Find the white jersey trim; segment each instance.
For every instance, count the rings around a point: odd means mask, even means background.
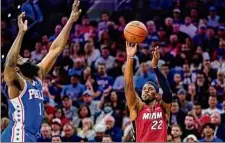
[[[24,138],[25,134],[24,127],[25,126],[24,123],[25,118],[24,113],[24,108],[21,98],[23,96],[18,96],[18,97],[11,100],[11,102],[15,110],[12,115],[13,117],[14,122],[15,122],[13,126],[12,131],[11,142],[24,142]]]

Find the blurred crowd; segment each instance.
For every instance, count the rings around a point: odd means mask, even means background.
[[[173,94],[173,99],[169,124],[167,142],[218,142],[225,141],[225,26],[223,11],[220,10],[225,7],[225,2],[218,0],[203,0],[199,1],[195,0],[182,0],[172,1],[167,7],[161,3],[156,5],[156,1],[150,0],[147,11],[155,14],[146,18],[147,14],[140,16],[144,7],[144,1],[140,0],[136,8],[137,14],[133,19],[137,20],[142,19],[148,30],[146,41],[140,44],[136,55],[133,69],[135,74],[134,81],[136,91],[140,93],[145,82],[150,81],[158,81],[151,67],[151,62],[152,56],[151,51],[155,46],[159,46],[161,57],[158,65],[161,70],[168,80]],[[129,112],[127,108],[124,92],[124,66],[126,62],[125,41],[123,35],[123,30],[128,22],[126,12],[115,15],[103,11],[98,20],[90,20],[91,18],[86,15],[82,15],[79,22],[75,23],[69,39],[67,45],[49,74],[43,81],[43,87],[45,116],[40,130],[41,134],[38,142],[77,142],[81,141],[96,142],[109,142],[134,141],[133,136],[132,123],[129,118]],[[28,46],[22,47],[21,56],[29,58],[35,63],[39,63],[47,53],[52,42],[59,34],[69,18],[66,16],[62,16],[59,23],[55,25],[54,33],[50,34],[44,34],[35,41],[34,48]],[[1,74],[1,129],[4,130],[9,122],[5,85],[3,78],[3,74]],[[2,19],[1,24],[2,37],[1,35],[1,50],[8,51],[13,41],[12,32],[7,22]],[[38,22],[33,25],[38,25],[46,15],[42,14],[39,8],[39,14],[36,12],[30,15],[30,19],[35,18]],[[26,11],[30,4],[26,2],[22,6],[22,10]],[[34,36],[37,29],[36,29],[28,34]],[[2,55],[2,66],[3,64],[5,55]],[[37,20],[37,15],[40,15],[39,20]],[[37,12],[38,4],[35,8]],[[158,0],[162,2],[166,1]]]

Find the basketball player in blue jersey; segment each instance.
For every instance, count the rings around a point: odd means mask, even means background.
[[[32,64],[29,59],[20,57],[19,54],[23,37],[27,29],[27,21],[23,22],[23,18],[25,17],[25,12],[18,16],[18,23],[19,31],[17,36],[7,56],[4,72],[4,79],[6,82],[8,87],[9,105],[9,112],[10,122],[7,128],[3,132],[1,136],[1,142],[35,142],[37,138],[40,134],[39,132],[43,117],[44,110],[43,105],[42,80],[46,74],[50,71],[56,60],[63,50],[67,42],[73,23],[78,19],[81,12],[78,8],[81,1],[75,0],[73,6],[71,14],[69,19],[67,23],[64,27],[59,35],[52,44],[46,57],[37,65]]]

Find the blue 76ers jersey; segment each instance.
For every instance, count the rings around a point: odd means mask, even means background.
[[[32,84],[26,80],[24,89],[18,97],[9,100],[9,114],[10,120],[9,127],[11,127],[11,142],[24,142],[25,140],[25,134],[28,135],[26,134],[37,136],[35,135],[39,134],[40,128],[43,118],[44,109],[43,105],[43,101],[42,84],[39,78],[34,78]]]

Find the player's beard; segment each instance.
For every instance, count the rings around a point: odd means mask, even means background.
[[[25,63],[21,65],[16,65],[19,67],[20,71],[22,74],[23,75],[28,78],[32,79],[39,74],[38,73],[38,72],[40,68],[36,65],[31,63],[32,62],[29,61],[25,62]]]
[[[142,101],[146,104],[150,104],[152,102],[156,99],[155,96],[155,95],[148,94],[149,98],[148,96],[148,99],[143,99],[143,98],[142,96]]]

